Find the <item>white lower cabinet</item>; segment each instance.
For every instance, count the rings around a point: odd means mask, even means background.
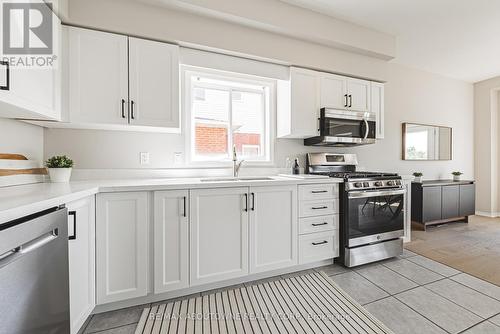
[[[250,187],[250,229],[250,273],[256,273],[284,268],[297,264],[297,186],[272,186],[268,187]]]
[[[67,204],[68,213],[69,257],[70,299],[70,312],[71,334],[76,334],[91,313],[95,306],[95,199],[93,196]]]
[[[299,236],[299,262],[302,264],[309,263],[326,259],[332,259],[338,256],[339,251],[338,246],[339,241],[338,234],[338,230],[325,232],[308,234]]]
[[[248,257],[248,222],[249,218],[248,209],[248,187],[238,187],[236,188],[202,189],[190,191],[190,212],[191,222],[190,245],[190,282],[192,286],[245,276],[249,274]]]
[[[160,191],[154,193],[154,293],[161,293],[188,287],[189,285],[189,259],[188,255],[189,251],[189,211],[188,202],[189,190],[173,190],[171,191]]]
[[[148,255],[149,244],[148,240],[149,218],[148,192],[119,192],[115,193],[105,193],[97,195],[96,220],[96,236],[97,304],[109,303],[147,295],[148,289],[149,268]]]

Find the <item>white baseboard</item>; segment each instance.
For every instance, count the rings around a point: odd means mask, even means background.
[[[476,211],[475,214],[479,216],[481,216],[493,218],[500,217],[500,212],[492,212]]]

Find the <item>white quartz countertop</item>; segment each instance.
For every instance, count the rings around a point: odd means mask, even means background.
[[[53,207],[64,204],[102,192],[139,191],[149,191],[183,189],[236,187],[242,186],[292,185],[303,184],[342,183],[342,179],[331,178],[321,179],[302,179],[280,176],[270,176],[269,179],[263,180],[247,179],[243,178],[237,181],[214,177],[210,182],[204,182],[204,178],[173,178],[151,179],[105,180],[82,181],[66,183],[42,183],[0,188],[0,224]]]

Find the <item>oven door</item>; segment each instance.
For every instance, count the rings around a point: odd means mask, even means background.
[[[405,193],[405,189],[385,189],[387,190],[364,191],[355,191],[347,193],[347,205],[345,213],[345,217],[347,246],[352,247],[399,238],[404,235],[404,213]]]
[[[320,126],[320,135],[324,137],[343,138],[350,138],[354,140],[374,140],[376,136],[376,126],[375,117],[369,113],[349,112],[325,109],[321,109]]]

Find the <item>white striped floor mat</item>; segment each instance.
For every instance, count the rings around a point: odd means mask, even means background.
[[[198,297],[191,298],[145,308],[135,332],[136,334],[171,333],[211,333],[242,333],[246,334],[261,333],[279,334],[302,333],[393,333],[343,291],[325,273],[310,273],[304,275],[257,284],[213,293]]]

